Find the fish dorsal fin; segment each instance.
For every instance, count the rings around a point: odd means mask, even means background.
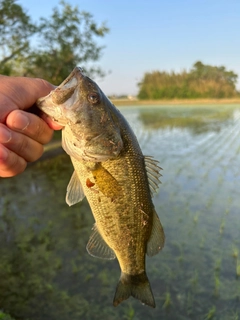
[[[144,156],[145,165],[148,178],[149,185],[151,193],[151,195],[152,195],[157,192],[159,185],[161,182],[159,179],[160,176],[162,176],[160,172],[162,169],[158,164],[159,162],[152,157],[150,156]]]
[[[66,203],[70,206],[71,206],[83,200],[84,196],[84,192],[80,181],[75,170],[74,171],[67,187],[66,198]]]
[[[109,247],[100,234],[97,227],[96,223],[95,223],[92,230],[93,230],[88,242],[86,248],[89,254],[94,257],[111,260],[116,258],[116,256],[113,250]]]
[[[149,256],[153,256],[157,254],[163,247],[164,246],[165,238],[164,231],[159,218],[155,210],[155,208],[153,214],[153,218],[152,231],[150,237],[147,244],[147,255]]]

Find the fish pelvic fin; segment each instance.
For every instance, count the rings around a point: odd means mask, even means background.
[[[131,296],[141,301],[142,303],[154,308],[155,308],[155,302],[149,281],[145,272],[142,273],[137,275],[130,275],[123,272],[122,271],[116,290],[113,302],[113,304],[115,307],[117,306],[123,301],[127,299]]]
[[[86,248],[89,254],[94,257],[111,260],[116,258],[116,256],[114,252],[107,244],[101,235],[97,227],[97,224],[95,223],[92,230],[93,230],[89,240]]]

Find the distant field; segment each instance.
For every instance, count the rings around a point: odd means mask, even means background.
[[[149,105],[187,105],[192,104],[190,105],[213,104],[240,104],[240,98],[238,99],[183,99],[163,100],[144,100],[132,99],[134,100],[126,99],[111,99],[111,100],[116,106],[120,106]]]

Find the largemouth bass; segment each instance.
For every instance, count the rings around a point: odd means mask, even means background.
[[[158,162],[151,157],[143,155],[137,140],[129,125],[121,113],[107,98],[95,82],[83,74],[82,68],[75,68],[66,80],[47,96],[38,100],[38,107],[58,123],[64,126],[62,133],[62,144],[63,148],[72,160],[74,171],[67,188],[66,201],[70,206],[80,201],[86,196],[95,219],[95,223],[87,247],[88,253],[93,256],[105,259],[113,259],[117,257],[121,270],[121,276],[117,286],[113,302],[114,307],[132,295],[144,304],[155,307],[155,303],[150,284],[145,271],[145,255],[154,256],[164,246],[164,231],[154,207],[152,200],[152,195],[158,188],[160,173]]]

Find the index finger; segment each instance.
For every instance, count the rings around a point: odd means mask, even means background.
[[[18,110],[11,112],[7,118],[6,123],[8,127],[9,128],[17,132],[21,133],[42,144],[46,144],[50,141],[52,137],[53,131],[44,120],[37,116],[36,115],[19,110]]]

